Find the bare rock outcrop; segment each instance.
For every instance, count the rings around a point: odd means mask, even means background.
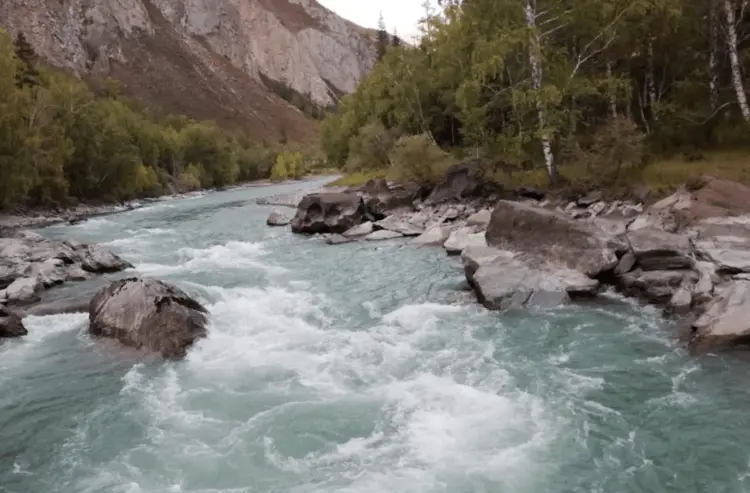
[[[113,338],[127,346],[159,353],[166,358],[179,358],[185,356],[188,348],[197,340],[207,335],[207,310],[198,302],[176,287],[157,280],[144,278],[129,278],[113,282],[98,291],[91,301],[89,307],[90,333],[97,337]]]

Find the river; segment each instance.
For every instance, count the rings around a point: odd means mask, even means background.
[[[467,292],[460,263],[439,249],[415,248],[401,241],[326,246],[319,240],[264,226],[270,208],[256,205],[253,198],[318,185],[313,182],[215,193],[196,198],[158,203],[143,209],[40,231],[47,236],[103,243],[134,263],[138,272],[177,284],[206,304],[211,314],[210,334],[180,362],[165,362],[87,337],[85,314],[27,318],[28,338],[0,345],[0,491],[4,493],[170,493],[309,493],[316,492],[397,493],[750,492],[750,363],[739,355],[693,357],[678,345],[674,330],[655,310],[614,299],[610,302],[535,313],[497,314],[482,309]]]

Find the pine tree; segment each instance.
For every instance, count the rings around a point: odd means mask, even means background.
[[[389,43],[388,34],[386,28],[385,22],[381,11],[380,17],[378,22],[377,41],[377,57],[378,61],[382,60],[386,53]]]
[[[397,31],[394,27],[394,31],[391,40],[391,46],[396,47],[398,47],[402,45],[401,40],[398,35]]]
[[[36,68],[37,56],[32,46],[26,39],[23,33],[19,32],[14,42],[15,55],[23,62],[24,68],[17,75],[17,83],[18,87],[29,86],[31,87],[39,85],[39,73]]]

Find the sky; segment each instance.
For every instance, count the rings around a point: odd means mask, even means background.
[[[372,0],[368,1],[360,0],[318,0],[321,4],[337,13],[341,16],[365,27],[376,28],[381,11],[389,31],[392,32],[395,27],[401,37],[407,38],[417,34],[417,25],[419,18],[423,16],[422,0]]]

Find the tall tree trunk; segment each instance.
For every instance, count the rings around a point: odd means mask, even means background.
[[[529,48],[529,61],[531,68],[531,80],[533,89],[538,91],[542,88],[543,80],[543,70],[541,56],[541,44],[536,24],[536,15],[535,0],[526,0],[525,7],[525,14],[527,26],[529,29],[531,38]],[[536,101],[536,106],[541,134],[541,145],[550,182],[555,183],[557,179],[557,168],[552,148],[552,144],[546,130],[547,116],[547,109],[539,94],[537,94]]]
[[[747,95],[744,88],[737,46],[738,42],[736,26],[734,5],[731,0],[724,0],[724,9],[726,23],[727,41],[730,59],[732,78],[737,100],[744,120],[750,122],[750,107],[748,103]]]
[[[613,119],[617,117],[617,110],[616,97],[614,92],[611,92],[609,97],[610,109],[611,115]],[[606,66],[606,73],[608,78],[611,84],[613,78],[612,65],[611,61],[607,61]]]
[[[711,0],[709,3],[709,36],[710,48],[708,65],[710,98],[711,110],[717,110],[719,103],[719,96],[718,85],[719,81],[718,66],[719,32],[719,21],[717,7],[715,1]]]
[[[651,116],[654,121],[658,121],[658,113],[656,107],[657,99],[657,94],[655,80],[653,39],[650,35],[647,46],[647,58],[648,67],[646,77],[646,88],[649,108],[651,112]]]

